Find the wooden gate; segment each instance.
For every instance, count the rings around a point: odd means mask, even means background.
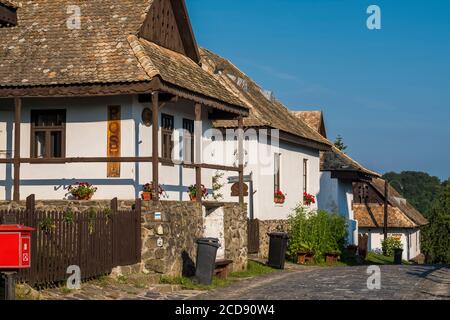
[[[365,259],[367,258],[368,250],[368,242],[369,238],[368,234],[359,234],[358,239],[358,252],[359,256]]]
[[[259,220],[257,219],[248,219],[248,253],[253,254],[258,253],[259,251],[260,240],[259,237]]]

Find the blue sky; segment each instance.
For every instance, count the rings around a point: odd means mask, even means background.
[[[450,0],[374,0],[370,1],[358,0],[186,0],[198,43],[233,61],[238,67],[266,89],[274,91],[276,97],[291,109],[306,110],[320,109],[324,111],[329,138],[334,139],[339,133],[343,136],[350,155],[368,167],[380,172],[410,170],[424,171],[444,179],[450,175]],[[379,5],[382,13],[382,29],[372,31],[366,28],[367,7],[372,4]]]

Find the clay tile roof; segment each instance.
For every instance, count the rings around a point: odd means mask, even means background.
[[[429,223],[427,219],[415,208],[405,199],[389,184],[389,197],[388,201],[394,206],[398,208],[410,219],[419,226],[423,226]],[[380,193],[384,196],[385,180],[381,179],[373,179],[371,185]]]
[[[367,169],[347,155],[335,147],[333,146],[331,151],[325,151],[321,153],[321,171],[357,171],[373,177],[382,177],[379,173]]]
[[[18,87],[23,86],[129,82],[148,80],[148,76],[140,66],[127,40],[128,34],[136,34],[152,1],[150,0],[125,0],[79,1],[75,2],[81,9],[81,29],[68,29],[67,24],[67,7],[74,4],[73,0],[31,0],[18,10],[18,27],[0,29],[0,86]]]
[[[130,44],[141,62],[149,77],[160,76],[165,81],[172,84],[209,97],[219,100],[225,101],[230,104],[238,106],[243,106],[244,104],[240,99],[221,84],[205,70],[189,58],[179,53],[175,52],[143,39],[139,39],[135,36],[129,36]]]
[[[320,133],[321,127],[323,122],[323,116],[321,111],[292,111],[293,114],[297,117],[301,119],[305,122],[312,128],[318,132]]]
[[[250,116],[244,119],[244,127],[270,127],[323,145],[327,149],[331,146],[330,142],[308,126],[306,123],[296,117],[281,103],[275,99],[271,93],[265,91],[249,77],[245,74],[229,61],[206,49],[201,49],[200,53],[203,68],[217,79],[232,92],[250,108]],[[214,126],[220,128],[232,128],[236,127],[236,121],[221,120],[214,122]]]
[[[6,0],[0,0],[0,4],[1,4],[7,7],[15,9],[19,8],[22,5],[19,3],[14,1]]]
[[[358,221],[359,228],[384,228],[384,206],[377,204],[353,204],[354,219]],[[414,228],[419,226],[407,216],[398,208],[389,205],[388,210],[388,226],[391,228]]]

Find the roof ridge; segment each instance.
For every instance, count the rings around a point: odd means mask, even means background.
[[[140,41],[143,40],[148,41],[144,39],[140,39],[135,35],[129,35],[127,38],[129,44],[139,64],[145,72],[149,77],[151,79],[161,74],[157,68],[156,68],[142,46]]]

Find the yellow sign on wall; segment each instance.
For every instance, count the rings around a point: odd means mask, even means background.
[[[108,124],[107,141],[108,157],[120,157],[121,155],[121,106],[108,106]],[[120,163],[107,163],[107,177],[120,177]]]

